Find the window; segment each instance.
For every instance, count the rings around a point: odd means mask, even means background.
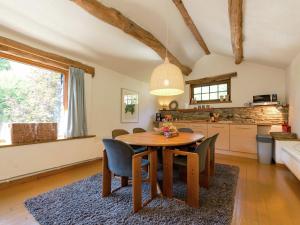
[[[191,103],[196,103],[194,104],[201,103],[211,103],[226,102],[230,102],[230,80],[226,80],[226,81],[213,82],[204,84],[191,84]]]
[[[0,142],[2,141],[8,142],[10,138],[8,126],[11,123],[30,123],[53,122],[58,123],[58,135],[63,134],[64,128],[64,114],[67,107],[67,73],[63,71],[57,71],[24,63],[1,57],[0,58]]]

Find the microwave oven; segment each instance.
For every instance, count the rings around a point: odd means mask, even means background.
[[[269,95],[257,95],[253,96],[253,101],[254,105],[256,103],[260,104],[258,103],[267,103],[265,104],[272,103],[277,103],[277,94],[271,94]]]

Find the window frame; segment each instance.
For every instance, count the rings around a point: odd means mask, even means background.
[[[63,99],[64,111],[67,111],[68,109],[68,88],[69,72],[70,71],[66,70],[52,66],[38,62],[28,59],[21,57],[0,52],[0,58],[5,58],[5,59],[14,61],[25,64],[48,70],[49,70],[60,73],[64,75],[64,87]]]
[[[225,79],[227,80],[217,81],[208,82],[197,84],[190,84],[190,105],[197,104],[205,104],[213,103],[211,104],[220,103],[231,103],[231,79]],[[192,102],[192,99],[194,99],[194,89],[198,87],[209,86],[218,85],[221,84],[227,84],[227,93],[229,96],[229,100],[227,101],[220,101],[220,99],[212,100],[204,100]],[[208,93],[210,94],[210,90]]]

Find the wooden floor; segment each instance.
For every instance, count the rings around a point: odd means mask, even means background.
[[[219,155],[216,162],[240,166],[240,171],[235,202],[235,209],[232,224],[261,225],[287,225],[291,224],[296,225],[300,225],[300,182],[287,169],[274,166],[264,165],[258,164],[255,160]],[[27,224],[37,224],[34,219],[27,211],[23,204],[24,200],[55,188],[60,187],[73,182],[94,174],[101,170],[100,162],[94,162],[92,164],[62,172],[62,173],[21,184],[16,185],[0,191],[0,225]]]

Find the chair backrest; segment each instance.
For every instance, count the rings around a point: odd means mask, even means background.
[[[129,134],[129,132],[123,129],[114,129],[112,132],[112,137],[114,140],[117,136],[126,135],[124,134]]]
[[[141,133],[146,132],[146,130],[142,128],[134,128],[133,131],[133,133]]]
[[[180,132],[187,133],[194,133],[194,131],[190,128],[178,128],[179,133]]]
[[[209,146],[211,141],[211,138],[208,138],[206,139],[198,145],[196,149],[194,150],[199,154],[200,162],[200,169],[199,167],[200,172],[203,172],[205,170],[206,162],[207,155]]]
[[[210,148],[210,159],[213,160],[214,160],[215,154],[215,147],[216,141],[219,135],[219,133],[216,134],[211,137],[211,141],[209,146]]]
[[[121,141],[112,139],[103,139],[103,141],[105,148],[108,160],[108,167],[110,171],[117,175],[122,176],[128,176],[128,177],[132,176],[132,157],[134,153],[133,150],[131,146]]]

